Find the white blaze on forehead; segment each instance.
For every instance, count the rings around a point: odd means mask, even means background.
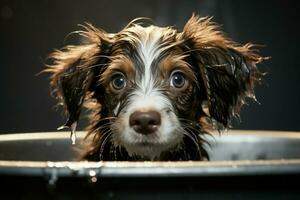
[[[176,36],[176,30],[166,27],[161,27],[153,26],[143,27],[136,24],[131,27],[127,28],[125,32],[126,37],[123,38],[123,40],[128,41],[136,48],[136,51],[142,62],[141,65],[143,66],[136,66],[141,68],[143,73],[138,75],[136,82],[137,85],[141,88],[143,92],[147,92],[147,91],[152,89],[154,85],[156,76],[154,78],[151,69],[153,61],[159,57],[162,53],[171,47],[177,45],[177,42],[173,42]],[[152,67],[158,67],[157,65]]]
[[[143,62],[144,66],[142,66],[144,69],[144,74],[142,74],[141,79],[139,84],[144,93],[145,92],[150,89],[153,88],[154,80],[153,74],[152,74],[151,70],[151,66],[153,62],[159,55],[163,50],[160,43],[163,36],[161,30],[156,30],[161,28],[151,26],[150,27],[144,28],[144,32],[140,35],[139,42],[137,47],[137,51]]]
[[[160,67],[158,66],[153,66],[153,63],[164,51],[173,46],[177,44],[169,41],[177,33],[173,29],[157,27],[157,26],[142,27],[137,25],[133,27],[131,31],[138,34],[130,36],[134,38],[131,40],[136,48],[137,53],[141,59],[142,63],[139,63],[143,66],[137,66],[143,69],[141,74],[137,75],[136,82],[137,86],[137,90],[134,91],[130,102],[134,102],[133,105],[129,106],[129,114],[132,108],[135,110],[140,109],[144,109],[153,108],[158,110],[163,109],[172,109],[172,105],[169,99],[165,95],[161,93],[160,89],[155,87],[156,82],[158,77],[153,77],[158,74],[152,73],[157,70],[151,69],[154,67]]]
[[[141,74],[140,78],[136,80],[136,84],[139,86],[137,90],[133,92],[133,97],[134,106],[129,108],[129,114],[132,108],[134,112],[134,110],[145,109],[154,109],[159,110],[167,107],[171,107],[170,102],[158,89],[154,87],[155,83],[155,79],[158,77],[153,77],[153,73],[151,69],[153,61],[161,54],[164,49],[162,41],[163,33],[162,28],[157,27],[153,26],[150,26],[145,28],[141,31],[138,39],[137,48],[137,52],[142,61],[143,74]],[[157,65],[152,67],[158,67]]]

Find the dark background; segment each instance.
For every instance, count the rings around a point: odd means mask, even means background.
[[[174,0],[161,1],[157,0],[141,1],[92,0],[80,1],[67,0],[63,1],[57,0],[46,1],[20,0],[16,1],[10,0],[0,0],[0,7],[0,133],[13,132],[53,131],[65,121],[60,112],[54,109],[55,101],[49,94],[48,75],[34,75],[42,70],[48,54],[55,48],[61,48],[64,44],[64,38],[68,33],[79,29],[78,24],[88,21],[109,32],[114,32],[118,31],[134,18],[142,16],[151,17],[159,26],[174,25],[181,29],[193,12],[204,16],[209,15],[214,16],[214,21],[223,24],[223,28],[231,38],[241,43],[251,42],[266,45],[260,51],[262,55],[273,58],[261,65],[261,69],[268,72],[263,84],[257,88],[256,96],[260,104],[253,102],[243,108],[241,116],[242,121],[234,128],[272,130],[291,130],[300,131],[299,115],[300,107],[300,90],[299,77],[300,73],[299,58],[299,8],[297,1],[277,0],[270,1],[250,0],[244,1],[234,0],[188,0],[184,1]],[[68,43],[75,39],[69,37]]]

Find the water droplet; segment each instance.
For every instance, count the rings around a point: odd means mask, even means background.
[[[76,143],[76,132],[77,122],[74,122],[71,126],[71,137],[72,145],[75,145]]]
[[[89,172],[89,176],[91,176],[90,182],[91,181],[93,183],[97,182],[96,171],[94,170],[90,170]]]
[[[57,179],[58,181],[58,176],[56,168],[53,168],[51,171],[50,177],[48,181],[48,183],[51,187],[55,187],[56,185]]]
[[[97,177],[92,177],[91,180],[92,184],[93,183],[97,182]]]
[[[90,176],[95,176],[96,174],[97,173],[93,170],[90,170],[89,173]]]

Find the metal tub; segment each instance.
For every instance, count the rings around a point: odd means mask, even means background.
[[[300,199],[300,133],[290,132],[244,131],[229,131],[220,135],[216,134],[212,137],[208,136],[211,146],[207,147],[211,160],[207,162],[76,162],[76,150],[76,145],[72,147],[68,132],[42,133],[10,134],[0,135],[0,174],[1,190],[0,199],[104,199],[202,199]],[[77,144],[82,140],[85,132],[79,132]]]

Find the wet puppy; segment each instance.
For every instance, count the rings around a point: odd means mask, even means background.
[[[83,159],[94,160],[200,160],[209,159],[204,147],[203,135],[215,129],[221,129],[228,126],[230,119],[238,113],[246,98],[254,98],[253,89],[262,76],[255,65],[265,59],[253,51],[251,43],[242,46],[232,41],[223,34],[215,23],[211,22],[211,18],[203,18],[193,15],[188,21],[181,32],[172,27],[160,27],[152,25],[145,26],[141,25],[141,20],[137,19],[130,23],[122,30],[115,34],[109,34],[88,24],[78,33],[86,39],[82,45],[68,46],[51,54],[52,64],[45,70],[52,73],[51,82],[54,94],[63,105],[69,117],[64,127],[71,127],[74,132],[83,105],[91,111],[87,138],[92,138],[83,153]]]

